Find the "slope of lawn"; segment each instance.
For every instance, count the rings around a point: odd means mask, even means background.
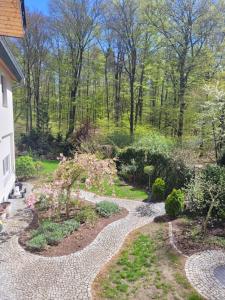
[[[133,200],[138,200],[142,201],[148,198],[148,195],[145,190],[137,187],[133,187],[123,182],[118,178],[117,178],[114,185],[113,186],[108,183],[109,182],[104,182],[104,186],[99,189],[99,187],[92,187],[91,186],[90,191],[99,195],[112,196],[120,198],[125,198]],[[43,160],[41,161],[42,165],[42,168],[40,172],[41,177],[46,176],[50,176],[53,174],[57,167],[59,163],[57,160]],[[78,188],[85,189],[85,185],[84,184],[80,184]]]
[[[148,195],[145,190],[144,190],[140,188],[130,186],[123,182],[118,178],[115,181],[114,185],[110,185],[108,182],[104,182],[104,186],[99,189],[99,187],[92,187],[88,190],[99,195],[110,196],[121,198],[124,198],[134,200],[138,200],[142,201],[147,199]],[[79,187],[85,189],[85,187],[82,183]]]
[[[42,165],[42,168],[40,172],[41,175],[51,175],[56,169],[59,163],[59,161],[55,160],[43,160],[41,161]]]
[[[131,300],[136,299],[146,299],[151,300],[155,299],[162,300],[174,299],[181,300],[200,300],[202,299],[194,290],[190,285],[185,275],[184,268],[184,258],[172,249],[168,241],[168,224],[152,223],[129,235],[122,250],[98,276],[95,280],[93,287],[94,297],[95,300],[111,299]]]

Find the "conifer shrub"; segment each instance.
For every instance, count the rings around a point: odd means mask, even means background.
[[[173,218],[175,218],[179,216],[183,211],[184,207],[184,193],[179,189],[173,189],[173,190],[168,196],[165,203],[165,208],[167,215]]]
[[[152,189],[152,200],[157,201],[163,201],[165,196],[166,185],[165,181],[161,178],[159,178],[161,177],[157,178],[153,184]]]

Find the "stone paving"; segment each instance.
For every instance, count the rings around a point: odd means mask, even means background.
[[[195,254],[189,257],[186,262],[185,268],[186,274],[190,282],[193,286],[201,295],[207,299],[212,300],[225,300],[225,281],[224,283],[225,277],[225,252],[216,250],[212,250],[210,251],[206,251]]]
[[[151,209],[147,209],[148,214],[144,215],[139,213],[141,206],[149,207],[150,205],[136,201],[96,196],[94,194],[81,191],[79,197],[94,202],[98,202],[102,200],[107,200],[115,202],[120,206],[125,208],[130,212],[126,217],[110,224],[103,229],[92,243],[82,250],[66,256],[56,257],[43,257],[26,252],[18,243],[18,238],[17,234],[11,236],[10,238],[0,245],[0,300],[82,300],[91,299],[91,286],[94,279],[102,267],[118,252],[122,245],[126,236],[132,231],[153,221],[154,217],[164,214],[164,204],[151,204]],[[24,220],[18,221],[19,226],[24,227]]]

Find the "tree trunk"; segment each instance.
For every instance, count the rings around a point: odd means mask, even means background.
[[[134,132],[134,79],[132,74],[130,77],[130,135],[133,136]]]
[[[143,103],[143,89],[144,73],[144,64],[142,64],[140,80],[140,84],[138,94],[138,100],[136,104],[135,119],[135,125],[137,125],[138,119],[139,118],[140,123],[142,123],[142,119]]]
[[[77,53],[75,61],[73,61],[73,64],[75,64],[73,75],[73,81],[71,90],[70,95],[70,102],[69,121],[69,127],[67,135],[68,136],[74,132],[75,126],[76,106],[76,99],[80,77],[82,66],[83,55],[83,51],[81,48]]]
[[[108,50],[105,56],[105,67],[104,71],[105,79],[105,88],[106,104],[107,117],[108,123],[110,118],[109,102],[109,92],[108,77],[108,54],[109,56]]]
[[[181,66],[180,77],[179,95],[179,111],[178,126],[178,130],[177,134],[180,141],[182,144],[183,131],[184,127],[184,123],[185,105],[185,95],[186,85],[186,81],[184,73],[184,66],[185,65]]]

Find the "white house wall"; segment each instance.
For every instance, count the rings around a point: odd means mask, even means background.
[[[0,75],[4,75],[7,93],[7,107],[3,107],[2,90],[1,81],[0,84],[0,202],[6,201],[8,196],[14,185],[15,179],[15,171],[14,136],[14,132],[13,109],[13,105],[12,92],[11,81],[4,72],[0,68]],[[8,155],[10,155],[10,170],[8,174],[4,176],[3,173],[3,159]]]

